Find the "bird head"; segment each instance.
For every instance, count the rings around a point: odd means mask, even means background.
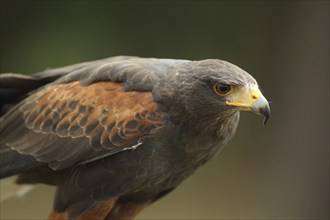
[[[191,120],[201,119],[206,121],[211,120],[225,118],[241,110],[246,111],[250,111],[260,115],[264,116],[264,125],[270,116],[270,109],[268,101],[261,92],[255,79],[245,71],[238,67],[228,62],[220,60],[211,59],[209,60],[197,61],[189,62],[176,66],[168,76],[162,80],[155,87],[153,91],[154,97],[161,107],[166,109],[172,116],[178,120],[182,120],[186,119]]]

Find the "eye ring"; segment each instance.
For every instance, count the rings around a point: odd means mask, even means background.
[[[218,83],[214,85],[214,89],[217,94],[221,96],[224,96],[230,93],[232,89],[232,86],[227,84],[219,83]]]

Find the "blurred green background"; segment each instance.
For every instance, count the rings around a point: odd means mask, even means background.
[[[182,184],[177,190],[141,213],[138,219],[329,219],[329,1],[189,1],[167,2],[145,1],[141,2],[125,1],[108,2],[103,1],[1,1],[1,72],[34,73],[50,67],[55,67],[119,55],[133,55],[146,57],[176,58],[197,60],[211,58],[223,59],[236,64],[250,73],[257,79],[266,97],[271,101],[272,116],[267,127],[262,127],[262,119],[250,113],[242,113],[240,125],[236,136],[219,155]],[[10,199],[0,204],[1,219],[45,219],[51,209],[54,189],[42,185],[21,199]]]

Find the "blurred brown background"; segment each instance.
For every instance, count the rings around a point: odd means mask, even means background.
[[[198,2],[182,1],[178,2],[154,1],[133,2],[127,1],[108,2],[104,1],[1,1],[1,72],[34,73],[49,67],[54,67],[119,55],[132,55],[152,57],[192,59],[220,58],[236,64],[251,73],[258,81],[266,97],[271,101],[272,116],[267,127],[262,127],[262,119],[250,113],[242,113],[241,122],[236,136],[218,156],[181,185],[176,191],[139,214],[140,219],[314,219],[329,219],[329,1],[202,1]],[[51,207],[54,188],[41,186],[22,199],[11,199],[1,204],[1,219],[45,219]]]

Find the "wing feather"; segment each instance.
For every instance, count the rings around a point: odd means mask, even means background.
[[[25,155],[31,155],[39,161],[47,163],[53,169],[63,169],[74,164],[89,161],[127,149],[137,143],[141,137],[162,126],[162,114],[157,111],[157,105],[153,100],[151,92],[143,91],[123,91],[123,83],[108,82],[97,82],[83,87],[79,82],[49,85],[31,95],[20,103],[19,107],[5,115],[4,120],[6,128],[1,131],[4,136],[3,142],[14,150]],[[10,129],[16,129],[20,132],[19,136],[11,134]],[[17,116],[11,118],[10,114]],[[12,121],[5,121],[10,118]]]

